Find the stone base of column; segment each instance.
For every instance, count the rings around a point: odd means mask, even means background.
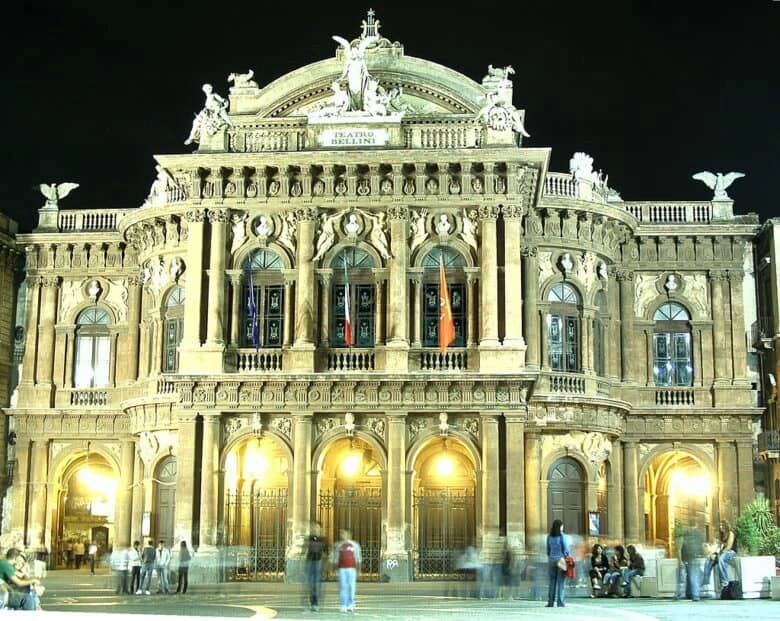
[[[400,342],[388,343],[385,349],[381,353],[377,351],[377,367],[382,369],[387,372],[395,372],[406,373],[409,369],[409,345],[404,341],[398,341]]]
[[[379,572],[379,578],[380,582],[412,582],[412,563],[410,562],[408,554],[389,554],[382,557]]]
[[[314,344],[305,343],[301,344],[297,344],[290,350],[286,352],[284,360],[285,366],[285,371],[290,372],[313,373],[315,369],[316,350]]]
[[[481,345],[478,347],[479,365],[478,369],[482,372],[506,372],[510,370],[519,370],[525,366],[525,349],[509,349],[498,346]]]
[[[191,351],[186,351],[182,350],[180,354],[179,373],[194,373],[198,374],[209,373],[224,373],[224,345],[214,344],[205,344],[197,350]]]

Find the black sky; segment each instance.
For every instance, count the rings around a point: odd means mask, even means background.
[[[0,33],[6,67],[1,110],[0,210],[18,221],[23,232],[34,228],[43,198],[33,187],[43,182],[75,181],[82,185],[61,203],[64,208],[126,208],[141,205],[155,176],[153,155],[190,151],[184,144],[194,114],[203,106],[202,84],[209,81],[223,96],[228,94],[227,74],[252,69],[260,86],[306,64],[334,56],[336,46],[330,35],[356,38],[368,7],[375,9],[384,37],[404,43],[405,54],[438,62],[481,82],[489,64],[514,67],[514,105],[526,111],[527,147],[552,147],[551,171],[566,172],[573,151],[587,151],[625,200],[709,200],[713,192],[690,176],[699,171],[746,173],[729,188],[736,213],[758,212],[762,218],[780,216],[780,2],[768,0],[722,3],[625,1],[468,3],[472,8],[453,8],[453,4],[344,3],[303,10],[300,3],[229,2],[183,3],[67,2],[20,1],[5,9]]]

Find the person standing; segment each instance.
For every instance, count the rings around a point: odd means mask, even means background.
[[[146,545],[141,552],[141,564],[140,583],[136,592],[137,596],[143,593],[150,596],[150,591],[152,576],[155,566],[155,561],[156,553],[153,540],[149,539]]]
[[[186,594],[188,586],[188,577],[189,567],[192,556],[188,548],[185,540],[180,541],[180,547],[178,557],[178,579],[176,593]]]
[[[305,541],[306,547],[306,576],[309,589],[309,603],[312,611],[318,611],[320,603],[322,574],[322,562],[323,558],[326,553],[326,541],[321,534],[321,526],[319,522],[313,521],[311,525],[310,532]]]
[[[129,584],[128,594],[136,593],[141,587],[141,556],[140,543],[137,539],[128,551]]]
[[[75,567],[77,570],[80,569],[81,565],[84,560],[85,548],[85,543],[81,540],[77,540],[74,544],[73,548],[75,559]]]
[[[130,550],[117,547],[111,552],[110,559],[110,563],[111,569],[115,572],[116,582],[115,594],[124,594],[129,593],[129,587],[128,580],[129,572]]]
[[[158,582],[158,593],[168,594],[169,592],[168,574],[171,560],[171,554],[169,549],[165,547],[164,540],[159,540],[155,556],[155,568],[157,572]]]
[[[564,534],[564,526],[561,519],[555,519],[552,524],[550,531],[547,537],[546,548],[547,549],[549,578],[548,601],[545,607],[552,607],[557,603],[558,607],[565,607],[565,577],[563,571],[559,568],[558,564],[561,559],[567,556],[571,556],[569,545],[566,537]]]
[[[351,539],[351,532],[343,528],[340,532],[340,539],[333,549],[332,561],[338,572],[339,591],[341,612],[354,612],[355,606],[356,580],[359,567],[362,562],[362,553],[360,545],[355,541]]]
[[[674,598],[688,597],[693,601],[700,601],[701,576],[699,560],[703,555],[704,538],[702,532],[693,524],[685,530],[678,554],[680,578],[678,582],[678,590]]]
[[[87,556],[90,568],[90,574],[93,575],[95,574],[95,567],[96,559],[98,552],[98,546],[94,540],[88,543],[87,550]]]

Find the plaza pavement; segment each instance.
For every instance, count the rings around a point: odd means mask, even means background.
[[[532,585],[521,585],[517,593],[519,599],[479,599],[466,596],[461,589],[466,583],[432,582],[398,583],[357,583],[357,608],[354,614],[339,613],[338,588],[335,582],[324,582],[322,604],[319,612],[308,611],[303,585],[247,581],[215,584],[191,584],[186,595],[135,595],[115,595],[112,575],[101,567],[93,577],[85,570],[51,570],[43,581],[47,589],[42,600],[43,611],[35,614],[48,618],[69,621],[96,621],[141,621],[144,616],[154,615],[154,621],[181,621],[181,617],[208,617],[216,621],[223,619],[252,618],[257,621],[267,619],[328,620],[353,618],[357,620],[393,619],[421,621],[491,619],[517,619],[528,620],[562,618],[575,621],[603,621],[608,618],[630,621],[672,621],[704,618],[708,621],[747,619],[761,621],[780,618],[780,600],[745,600],[735,601],[703,600],[699,602],[644,598],[612,599],[589,599],[575,589],[568,597],[565,609],[544,607],[544,602],[530,598]]]

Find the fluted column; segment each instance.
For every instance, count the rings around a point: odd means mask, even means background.
[[[481,324],[480,347],[496,348],[499,344],[498,337],[498,306],[495,299],[498,289],[498,281],[496,220],[498,215],[498,208],[493,206],[480,206],[479,211],[480,221],[482,228],[482,237],[480,247],[481,260],[480,297],[480,310]]]
[[[121,441],[120,456],[120,462],[121,466],[119,488],[116,495],[115,516],[116,529],[114,545],[124,549],[132,542],[132,520],[133,508],[132,495],[134,479],[134,461],[136,449],[134,440],[126,439]]]
[[[408,211],[407,207],[391,206],[388,210],[391,238],[391,257],[388,261],[389,266],[387,343],[388,347],[403,348],[409,348],[409,337],[407,325],[408,311],[407,272],[408,255],[407,236],[407,229]]]
[[[206,345],[213,347],[224,347],[224,334],[223,318],[225,315],[225,264],[226,242],[228,215],[226,210],[218,209],[210,209],[208,215],[210,223],[211,233],[208,287],[207,324],[207,336]]]
[[[524,208],[516,206],[503,206],[503,217],[505,225],[504,252],[504,288],[505,296],[504,305],[505,325],[504,346],[522,348],[526,345],[523,335],[523,290],[521,245],[522,229],[521,224]]]
[[[730,290],[731,326],[731,339],[733,356],[733,371],[732,376],[734,380],[745,380],[747,371],[746,348],[743,329],[745,325],[743,299],[743,286],[744,272],[740,270],[729,270],[728,274]]]
[[[309,532],[311,519],[313,515],[312,506],[312,490],[313,484],[312,461],[312,415],[308,412],[293,412],[294,423],[293,440],[293,481],[291,507],[293,535],[293,540],[297,541],[305,536]]]
[[[177,466],[176,481],[176,497],[174,523],[174,535],[177,541],[184,539],[190,541],[194,535],[193,524],[193,516],[196,512],[193,501],[196,496],[196,480],[195,457],[198,451],[196,446],[197,428],[197,419],[195,414],[190,411],[180,413],[176,419],[178,423],[178,439],[176,451],[176,462]]]
[[[482,522],[483,536],[494,537],[499,534],[500,524],[500,475],[499,460],[498,417],[491,413],[483,413],[481,417],[482,437]]]
[[[624,528],[624,502],[622,477],[623,467],[623,455],[621,451],[616,448],[612,452],[612,467],[610,470],[610,477],[607,484],[607,510],[608,514],[607,518],[606,531],[602,529],[602,535],[615,540],[621,539]],[[616,440],[612,447],[620,446]]]
[[[37,384],[51,385],[53,377],[55,332],[54,328],[56,321],[57,298],[60,284],[58,277],[48,277],[41,280],[41,301],[40,322],[38,326],[38,353],[36,362],[38,369],[36,380]]]
[[[728,381],[728,357],[725,353],[729,351],[728,346],[725,311],[725,299],[724,290],[727,276],[724,271],[716,270],[711,270],[709,274],[713,313],[713,349],[715,353],[714,368],[714,380],[716,384]]]
[[[29,474],[29,485],[30,495],[27,502],[30,516],[26,544],[33,547],[37,547],[44,542],[47,498],[48,456],[48,445],[46,440],[36,440],[32,442],[31,455],[31,464]]]
[[[315,342],[314,327],[316,323],[316,315],[314,295],[315,282],[314,277],[314,268],[312,260],[313,252],[313,242],[316,217],[316,209],[310,208],[306,208],[297,210],[298,227],[297,262],[298,274],[296,294],[295,337],[294,348],[313,349]]]
[[[628,441],[623,444],[624,464],[624,498],[625,520],[625,541],[638,541],[640,529],[640,512],[638,492],[638,450],[637,443],[632,441]]]
[[[536,247],[526,247],[521,249],[523,265],[524,280],[522,288],[523,308],[523,327],[526,335],[525,340],[527,345],[526,356],[526,366],[539,369],[540,364],[539,353],[541,337],[537,318],[539,293],[538,288],[539,282],[537,252]]]
[[[215,546],[217,542],[217,514],[219,463],[219,415],[203,415],[202,459],[201,480],[200,546]]]
[[[514,412],[504,414],[506,425],[506,515],[506,529],[508,537],[519,539],[519,544],[524,547],[526,542],[525,533],[526,522],[524,512],[526,500],[525,477],[525,461],[524,436],[526,415]]]
[[[526,539],[529,552],[534,553],[542,553],[541,542],[545,530],[542,525],[541,512],[541,495],[540,491],[541,471],[541,435],[536,432],[530,432],[525,434],[525,503]]]
[[[27,307],[28,313],[26,318],[24,363],[22,367],[22,374],[21,379],[22,383],[33,384],[35,380],[36,358],[39,316],[37,311],[40,307],[40,300],[42,293],[42,287],[40,279],[34,278],[28,278],[27,283],[27,287],[29,303]]]
[[[633,344],[634,310],[634,274],[629,271],[619,271],[615,274],[619,284],[620,294],[620,310],[619,315],[621,319],[621,345],[622,381],[635,381],[636,378],[633,373],[632,366],[632,359],[635,349]]]
[[[389,558],[406,558],[407,548],[405,535],[407,530],[406,499],[407,490],[406,485],[406,414],[401,412],[391,412],[387,417],[387,526],[387,543],[385,553]]]
[[[201,344],[201,337],[200,330],[202,307],[202,284],[200,276],[203,272],[204,234],[205,210],[201,209],[196,209],[187,212],[188,230],[186,258],[187,263],[186,282],[186,290],[187,302],[184,306],[184,321],[182,341],[180,347],[181,352],[180,361],[180,372],[197,371],[199,365],[196,357],[186,355],[186,353],[198,350]]]
[[[133,457],[133,462],[134,466],[132,480],[133,484],[132,491],[132,503],[130,533],[133,540],[141,540],[141,529],[143,513],[145,508],[144,503],[145,491],[144,487],[145,481],[145,465],[141,457],[140,453],[136,450]]]

